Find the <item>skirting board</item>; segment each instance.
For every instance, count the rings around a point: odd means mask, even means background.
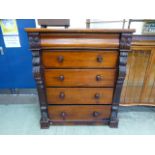
[[[13,89],[15,90],[7,89],[0,89],[0,104],[25,104],[38,103],[38,95],[36,89]]]

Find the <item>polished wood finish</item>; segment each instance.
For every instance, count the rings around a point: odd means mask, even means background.
[[[81,121],[85,122],[94,121],[101,121],[103,119],[109,118],[110,116],[111,110],[111,106],[109,105],[92,105],[88,106],[72,105],[64,105],[60,106],[48,106],[49,118],[54,121],[52,122],[57,122],[62,121],[60,122],[69,121],[74,121],[76,122]]]
[[[47,34],[52,33],[72,33],[70,34],[75,33],[87,33],[85,34],[90,33],[90,34],[92,33],[99,34],[97,33],[101,34],[99,33],[108,34],[114,34],[127,33],[131,33],[135,32],[135,29],[54,29],[38,28],[25,28],[25,31],[29,33],[49,33]]]
[[[82,34],[76,33],[74,34],[66,33],[60,32],[62,33],[52,34],[47,34],[45,33],[41,34],[41,45],[42,47],[51,48],[64,48],[62,49],[69,48],[81,48],[85,49],[90,48],[109,48],[118,49],[119,45],[119,34],[101,34],[103,33],[97,34],[84,33]]]
[[[76,125],[80,124],[89,125],[105,124],[111,127],[118,127],[118,118],[117,116],[121,91],[126,72],[125,68],[126,68],[127,55],[130,50],[130,47],[133,30],[129,30],[115,29],[111,30],[101,29],[68,29],[64,30],[60,29],[31,29],[25,29],[27,30],[31,49],[33,53],[33,62],[37,85],[41,89],[38,89],[39,95],[41,115],[41,128],[46,128],[50,125]]]
[[[45,50],[42,55],[43,63],[43,65],[47,68],[86,68],[115,68],[117,67],[118,57],[118,51],[96,51],[92,50],[80,51],[82,50],[74,51],[75,50],[69,51],[59,51]]]
[[[113,92],[113,88],[91,88],[93,89],[87,88],[46,88],[47,96],[47,100],[49,104],[98,104],[112,104]]]
[[[50,86],[67,87],[74,87],[72,86],[79,87],[114,87],[115,82],[116,70],[117,69],[45,69],[44,73],[45,75],[45,82],[46,86]]]
[[[135,35],[134,34],[131,49],[132,47],[132,51],[133,52],[129,53],[127,65],[127,76],[126,76],[122,91],[121,98],[121,105],[127,106],[138,105],[155,106],[155,36],[151,36],[145,35],[146,36],[140,35]]]

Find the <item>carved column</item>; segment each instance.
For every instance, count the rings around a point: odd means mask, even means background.
[[[117,128],[118,126],[118,120],[117,116],[118,112],[120,99],[121,93],[122,88],[126,73],[126,66],[128,53],[130,50],[131,43],[132,39],[132,33],[122,33],[120,37],[120,46],[118,67],[118,74],[117,72],[118,76],[116,77],[118,77],[116,81],[116,85],[114,93],[113,100],[111,116],[110,121],[109,123],[110,127]]]
[[[28,35],[31,49],[32,51],[32,55],[33,73],[36,83],[39,96],[40,108],[41,114],[41,118],[40,122],[41,128],[49,128],[50,123],[48,115],[47,104],[46,98],[45,94],[46,95],[44,86],[44,82],[43,67],[41,61],[41,55],[40,44],[39,33],[29,33]]]

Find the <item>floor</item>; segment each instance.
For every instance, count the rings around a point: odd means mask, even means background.
[[[125,135],[138,134],[142,135],[146,134],[148,135],[155,134],[155,107],[149,108],[151,107],[120,107],[119,118],[119,127],[116,129],[112,129],[107,126],[52,126],[48,129],[40,129],[39,123],[40,117],[40,113],[39,108],[38,101],[33,95],[33,99],[28,100],[32,102],[27,103],[23,102],[23,98],[18,97],[18,102],[20,100],[22,104],[15,104],[17,103],[11,104],[3,104],[4,98],[6,102],[7,96],[3,97],[2,99],[0,96],[0,134],[3,135],[11,135],[9,134],[18,135],[44,135],[48,134],[55,135]],[[17,98],[16,95],[12,100],[13,103],[13,99]]]

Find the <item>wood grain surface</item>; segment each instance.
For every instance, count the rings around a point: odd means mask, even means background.
[[[111,106],[109,105],[91,105],[87,106],[67,105],[62,106],[62,105],[60,106],[48,106],[48,110],[50,119],[53,121],[90,121],[101,120],[105,118],[109,118],[111,111]]]
[[[72,86],[77,87],[77,86],[88,87],[113,87],[115,82],[116,73],[116,69],[45,69],[44,73],[45,75],[45,82],[46,86],[53,86],[64,87],[64,86],[68,87]],[[62,80],[59,78],[63,77],[64,79]],[[97,76],[98,78],[100,80],[97,80]]]
[[[62,51],[44,50],[42,54],[43,65],[47,68],[116,68],[117,66],[118,56],[118,52],[116,51],[90,51],[88,50],[84,51],[80,50],[73,51],[75,50],[69,51]]]
[[[155,40],[155,36],[143,36],[138,36],[138,40],[133,41],[132,46],[132,51],[128,56],[127,69],[127,73],[125,81],[123,87],[121,98],[121,105],[128,105],[126,106],[135,105],[140,105],[155,106]]]
[[[49,104],[112,104],[113,90],[113,88],[46,88],[47,96],[48,105]]]

